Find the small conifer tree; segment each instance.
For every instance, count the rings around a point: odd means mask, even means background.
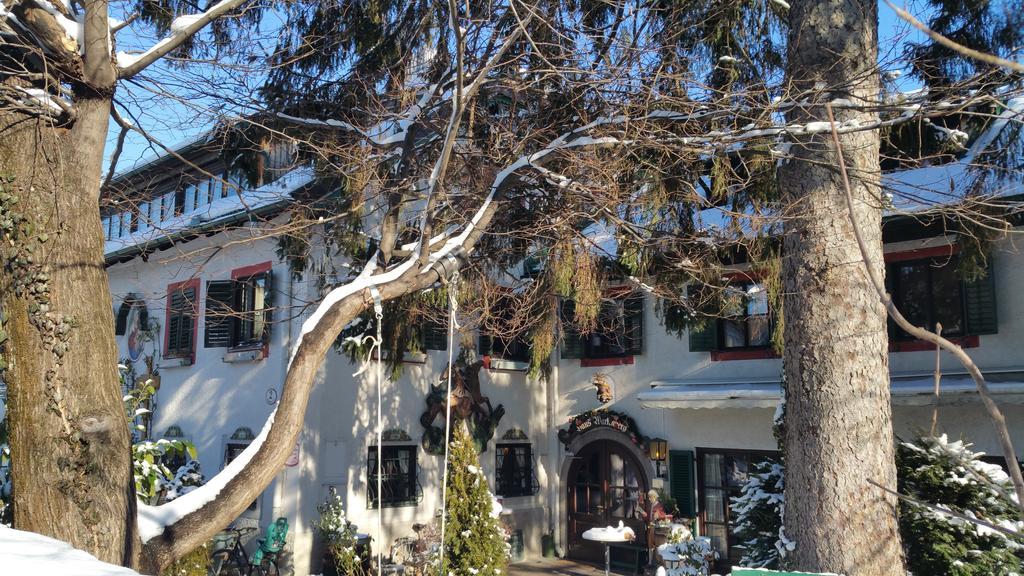
[[[443,567],[440,573],[445,576],[499,576],[506,573],[509,555],[506,533],[499,519],[500,507],[489,490],[486,478],[480,467],[476,448],[472,439],[461,422],[454,425],[449,457]]]
[[[1013,494],[1013,488],[1006,473],[999,466],[986,463],[962,441],[951,442],[944,435],[937,437],[920,437],[911,442],[900,442],[897,451],[898,484],[900,493],[967,516],[973,516],[1018,532],[1024,527],[1014,504],[1007,495]],[[916,575],[941,574],[956,576],[1005,575],[1021,572],[1021,541],[980,525],[947,515],[911,502],[900,501],[899,521],[908,570]]]

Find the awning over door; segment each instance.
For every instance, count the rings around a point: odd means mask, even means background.
[[[775,408],[781,395],[781,381],[773,380],[691,381],[672,380],[652,382],[650,390],[638,393],[637,397],[643,408],[697,409],[706,408]],[[921,374],[891,375],[892,404],[902,406],[928,406],[934,404],[934,380],[932,375]],[[985,376],[991,393],[997,402],[1024,404],[1024,372],[994,372]],[[940,405],[955,405],[981,402],[974,382],[968,374],[957,374],[943,375],[941,382]]]

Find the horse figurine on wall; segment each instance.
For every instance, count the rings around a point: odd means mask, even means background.
[[[464,351],[456,361],[454,367],[448,366],[442,373],[437,384],[431,384],[426,400],[427,410],[421,415],[420,422],[425,428],[422,443],[424,450],[432,454],[444,454],[444,420],[449,400],[451,404],[452,423],[459,421],[465,422],[479,452],[485,451],[489,441],[493,436],[499,422],[505,412],[504,406],[493,407],[488,397],[482,394],[479,375],[484,363],[482,359],[468,364]],[[451,371],[452,386],[450,399],[445,398],[449,371]],[[433,424],[439,416],[441,420],[440,425]]]

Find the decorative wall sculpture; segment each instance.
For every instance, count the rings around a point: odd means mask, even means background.
[[[479,375],[484,361],[477,361],[470,364],[466,363],[465,354],[461,354],[456,361],[452,374],[451,405],[452,424],[459,420],[465,422],[479,452],[484,452],[506,410],[502,406],[492,407],[488,398],[481,393]],[[437,455],[444,453],[444,423],[447,406],[445,396],[449,367],[441,375],[437,384],[432,385],[426,399],[427,409],[421,416],[420,421],[425,429],[422,440],[422,447],[426,452]]]

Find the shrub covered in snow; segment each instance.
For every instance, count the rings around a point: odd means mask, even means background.
[[[713,548],[710,538],[704,537],[665,544],[658,547],[658,552],[661,558],[671,566],[664,572],[669,576],[707,576],[712,562],[718,558],[718,552]]]
[[[784,537],[783,526],[784,484],[784,467],[780,464],[767,461],[755,465],[754,470],[748,477],[747,483],[741,488],[741,495],[731,500],[732,512],[735,519],[734,532],[745,548],[740,563],[745,567],[776,569],[780,567],[780,560],[795,548],[794,544]]]
[[[132,446],[135,484],[138,498],[148,505],[154,505],[173,500],[202,485],[204,481],[196,456],[196,449],[189,441],[161,439],[155,442],[151,441],[140,442]]]
[[[312,526],[326,546],[328,560],[334,564],[332,573],[353,576],[360,576],[364,573],[362,561],[356,549],[356,527],[347,519],[341,497],[337,493],[336,489],[332,485],[329,489],[328,499],[317,507],[319,515],[317,519],[312,522]],[[331,572],[330,567],[325,567],[327,573]]]
[[[506,543],[507,535],[499,519],[501,507],[490,492],[485,474],[480,468],[477,451],[473,441],[463,425],[457,424],[454,429],[449,458],[445,533],[444,538],[444,566],[441,573],[463,576],[498,576],[506,572],[511,547]]]
[[[962,441],[950,442],[944,434],[939,437],[919,437],[911,442],[901,442],[897,448],[896,459],[899,492],[939,508],[978,518],[1017,532],[1024,532],[1024,528],[1015,505],[1013,486],[1001,467],[980,461],[982,454],[973,452]],[[908,572],[920,576],[942,575],[955,576],[1007,575],[1021,573],[1024,541],[974,523],[947,515],[926,506],[901,500],[899,523]],[[751,567],[778,568],[795,544],[785,538],[783,531],[783,487],[784,466],[777,464],[761,464],[749,477],[740,497],[733,499],[732,509],[736,522],[736,533],[745,546],[741,565]]]
[[[951,510],[970,517],[976,517],[1017,532],[1024,532],[1024,526],[1011,496],[1014,491],[1007,474],[998,466],[980,461],[982,454],[974,452],[962,441],[951,442],[943,435],[939,437],[920,437],[911,442],[901,442],[897,448],[898,488],[900,492],[941,508]],[[909,572],[921,576],[935,574],[965,576],[1021,573],[1022,541],[986,527],[944,514],[915,503],[900,501],[900,529]]]

